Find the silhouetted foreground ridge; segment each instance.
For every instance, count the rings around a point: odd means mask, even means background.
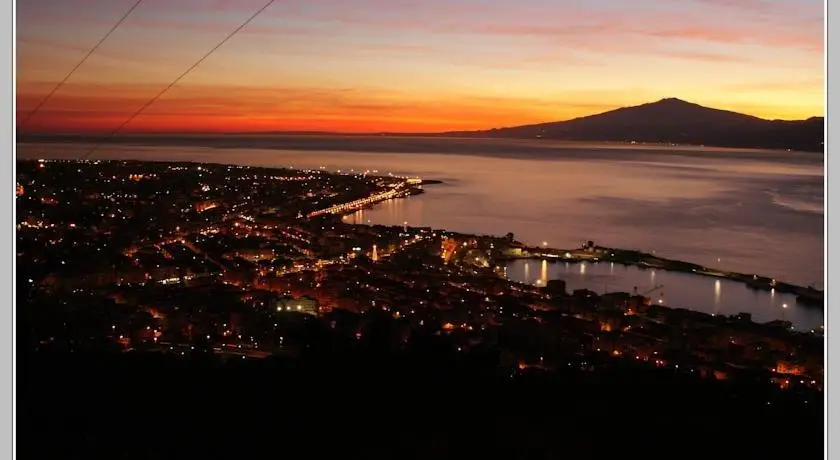
[[[361,350],[351,352],[325,351],[306,353],[299,359],[235,360],[224,364],[208,355],[183,359],[151,354],[108,355],[104,354],[28,355],[18,375],[26,385],[19,385],[19,450],[34,458],[313,458],[326,454],[349,458],[560,458],[571,453],[586,458],[612,458],[616,455],[642,455],[648,458],[670,458],[680,452],[692,454],[778,458],[787,454],[814,459],[822,450],[821,403],[805,408],[768,387],[727,385],[640,367],[630,362],[584,373],[577,364],[560,373],[514,372],[495,366],[493,350],[476,351],[468,356],[456,356],[431,343],[395,355]]]

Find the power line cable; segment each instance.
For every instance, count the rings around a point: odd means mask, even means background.
[[[202,63],[211,55],[250,23],[277,0],[270,0],[244,22],[231,32],[197,61],[188,68],[173,81],[156,95],[142,106],[128,118],[115,130],[110,133],[107,137],[96,144],[87,152],[80,159],[85,160],[93,153],[101,147],[103,143],[111,139],[115,136],[132,121],[190,73]]]
[[[65,76],[36,106],[24,119],[18,126],[19,129],[26,125],[29,120],[33,117],[72,76],[87,60],[125,21],[134,10],[141,4],[143,0],[137,0],[133,5],[110,29]]]

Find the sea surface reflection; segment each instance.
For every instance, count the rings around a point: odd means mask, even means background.
[[[791,322],[795,328],[802,330],[818,329],[823,324],[824,316],[821,309],[797,304],[796,295],[754,290],[739,282],[685,273],[646,269],[607,262],[589,263],[570,263],[520,259],[508,263],[506,272],[509,280],[544,286],[549,279],[563,279],[567,284],[567,290],[587,289],[600,294],[611,292],[637,292],[667,306],[683,308],[718,315],[733,315],[743,312],[750,313],[754,321],[761,322],[783,319]]]

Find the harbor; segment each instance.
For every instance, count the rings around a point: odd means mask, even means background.
[[[503,267],[507,279],[535,286],[546,286],[550,280],[563,280],[569,293],[586,290],[602,295],[617,292],[623,292],[648,297],[653,304],[676,308],[682,308],[717,316],[732,316],[748,313],[754,322],[766,323],[778,320],[789,322],[796,330],[817,332],[824,323],[823,311],[801,304],[793,294],[753,289],[743,283],[727,279],[696,275],[684,272],[645,268],[611,262],[573,262],[526,259],[509,260]]]
[[[824,311],[815,301],[823,296],[821,291],[782,282],[758,275],[748,275],[712,269],[688,262],[678,261],[630,250],[597,246],[590,241],[575,249],[567,250],[547,247],[530,247],[514,240],[512,233],[504,237],[451,234],[454,239],[465,243],[445,248],[446,257],[492,271],[508,280],[541,288],[549,288],[552,280],[561,280],[564,292],[574,295],[600,295],[620,293],[646,298],[648,303],[670,308],[695,311],[715,316],[746,317],[757,323],[779,323],[803,332],[821,333],[824,325]]]
[[[591,262],[606,262],[654,270],[662,270],[715,278],[744,284],[751,289],[772,294],[788,294],[794,296],[798,305],[820,309],[824,307],[824,292],[811,287],[804,287],[780,281],[757,274],[744,274],[705,267],[697,264],[669,259],[638,251],[597,246],[590,241],[578,248],[569,250],[545,247],[528,247],[514,241],[494,259],[498,265],[504,261],[520,259],[532,259],[554,261],[562,261],[570,263]]]

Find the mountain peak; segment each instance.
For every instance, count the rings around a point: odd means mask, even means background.
[[[657,105],[696,105],[687,101],[674,97],[666,97],[668,98],[663,98],[656,102],[651,103]]]
[[[754,117],[734,112],[706,107],[674,97],[668,97],[656,101],[606,112],[581,118],[591,120],[600,120],[605,123],[610,122],[635,123],[642,119],[647,123],[665,125],[701,123],[738,123],[759,120]]]
[[[643,114],[658,114],[669,119],[673,117],[681,117],[687,114],[697,114],[703,112],[722,112],[719,110],[710,108],[675,97],[667,97],[652,102],[648,102],[633,106],[626,106],[616,110],[594,115],[594,117],[598,117],[615,113],[626,113],[630,112],[636,115]],[[591,116],[581,118],[591,118]]]
[[[497,129],[485,133],[494,137],[551,139],[584,141],[640,142],[675,144],[711,145],[729,147],[756,147],[813,150],[821,150],[823,133],[822,119],[817,118],[805,121],[778,122],[736,112],[706,107],[674,97],[667,97],[660,100],[563,121],[536,124]]]

